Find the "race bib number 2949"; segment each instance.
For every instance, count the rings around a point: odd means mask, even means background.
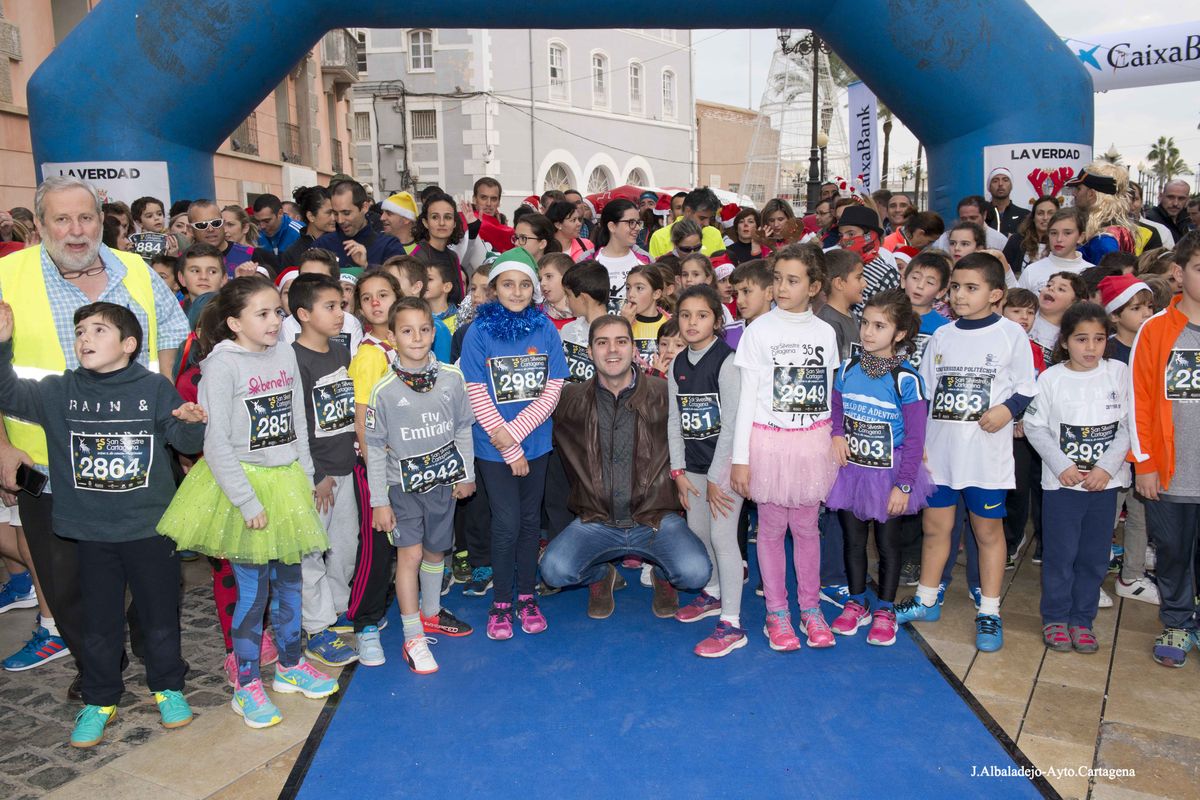
[[[819,414],[829,411],[828,382],[828,372],[824,366],[804,366],[776,365],[774,368],[772,394],[772,411],[786,413]]]

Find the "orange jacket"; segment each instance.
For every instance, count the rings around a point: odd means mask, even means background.
[[[1182,296],[1175,296],[1167,308],[1155,315],[1144,324],[1135,338],[1130,359],[1130,368],[1132,409],[1130,415],[1131,456],[1136,474],[1158,473],[1159,483],[1167,489],[1175,469],[1176,443],[1174,433],[1172,403],[1166,396],[1165,378],[1169,355],[1189,319],[1177,308]]]

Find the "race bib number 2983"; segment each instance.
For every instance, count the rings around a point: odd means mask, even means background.
[[[991,377],[978,375],[941,375],[938,380],[934,396],[931,418],[935,420],[959,422],[978,422],[990,406]]]

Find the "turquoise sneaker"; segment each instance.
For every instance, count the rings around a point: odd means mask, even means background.
[[[70,739],[71,746],[78,748],[90,748],[100,743],[106,726],[116,715],[117,705],[106,706],[86,705],[77,715]]]
[[[995,652],[1003,647],[1002,619],[996,615],[979,614],[976,618],[977,635],[976,640],[976,648],[982,652]]]
[[[915,595],[893,607],[896,614],[896,621],[898,625],[914,621],[925,621],[932,622],[940,619],[941,605],[925,606]]]
[[[270,700],[267,696],[261,680],[255,679],[245,686],[236,689],[231,704],[233,710],[241,716],[247,726],[256,729],[266,728],[277,724],[283,720],[280,710]]]
[[[337,681],[310,665],[307,661],[301,660],[298,664],[289,668],[277,663],[272,687],[274,691],[282,693],[300,693],[310,699],[317,699],[326,697],[338,691]]]
[[[170,729],[183,727],[191,723],[193,719],[193,714],[187,701],[181,691],[167,690],[162,692],[154,692],[154,698],[159,710],[161,723],[164,728]]]

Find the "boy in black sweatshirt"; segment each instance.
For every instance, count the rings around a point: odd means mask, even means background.
[[[14,352],[24,343],[12,341],[14,328],[12,307],[0,301],[0,412],[43,426],[47,441],[56,535],[78,539],[79,578],[84,610],[84,633],[81,666],[84,708],[77,716],[70,744],[80,748],[98,744],[124,690],[120,665],[124,645],[126,586],[131,590],[145,638],[147,683],[153,693],[165,728],[183,727],[193,718],[182,692],[185,666],[180,654],[179,601],[180,564],[171,541],[157,534],[154,528],[176,491],[167,444],[186,454],[202,450],[205,414],[197,404],[183,402],[169,381],[136,363],[144,334],[134,314],[123,306],[102,302],[88,304],[75,311],[75,351],[81,367],[39,380],[19,379],[13,366]]]

